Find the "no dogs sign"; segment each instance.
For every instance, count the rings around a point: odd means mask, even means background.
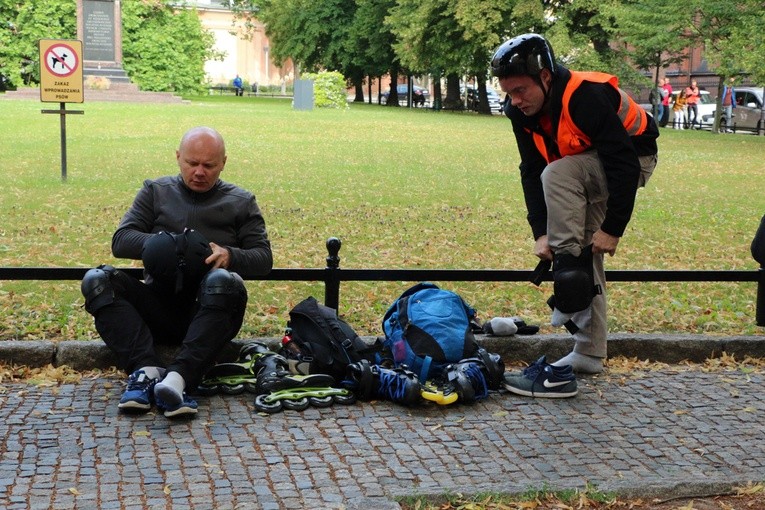
[[[80,103],[84,102],[83,85],[83,76],[81,56],[82,52],[82,42],[78,40],[40,40],[39,44],[41,80],[40,87],[41,102],[57,102],[64,103],[69,102]]]

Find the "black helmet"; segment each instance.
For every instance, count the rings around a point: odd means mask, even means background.
[[[515,37],[503,43],[497,48],[491,61],[491,69],[494,76],[501,78],[509,76],[528,75],[534,77],[538,76],[542,69],[549,69],[555,77],[557,69],[552,48],[545,38],[536,34],[530,33]]]

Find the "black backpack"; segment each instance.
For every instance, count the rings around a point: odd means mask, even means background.
[[[382,342],[378,340],[372,346],[368,346],[344,320],[338,317],[335,310],[319,303],[312,297],[308,297],[294,307],[289,313],[290,319],[287,327],[291,330],[292,341],[301,349],[299,355],[287,347],[282,349],[282,354],[289,358],[308,363],[310,373],[320,373],[332,375],[338,382],[344,380],[348,364],[364,360],[379,364],[381,358],[379,354],[382,349]]]

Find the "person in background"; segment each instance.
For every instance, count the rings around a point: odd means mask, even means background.
[[[733,113],[733,109],[736,108],[736,94],[734,86],[735,78],[731,77],[729,80],[729,84],[723,88],[722,103],[725,119],[725,128],[723,132],[732,132],[733,120],[732,121]]]
[[[88,270],[81,283],[86,309],[94,318],[96,329],[128,376],[127,387],[118,404],[120,411],[148,412],[154,404],[169,418],[197,414],[197,403],[187,395],[187,391],[196,389],[204,374],[240,330],[248,295],[242,278],[266,274],[273,268],[272,252],[263,217],[253,193],[219,179],[227,161],[224,140],[218,132],[208,127],[195,127],[184,133],[175,155],[180,174],[145,181],[112,237],[112,251],[115,257],[142,260],[144,265],[144,282],[108,265]],[[165,366],[155,350],[158,343],[179,347],[176,356]]]
[[[243,81],[241,77],[237,74],[234,80],[233,81],[233,85],[235,89],[235,92],[236,96],[243,96]]]
[[[553,326],[566,326],[576,342],[571,353],[549,365],[543,357],[520,376],[506,374],[504,386],[510,391],[537,396],[571,396],[575,393],[570,372],[595,373],[603,372],[607,349],[607,333],[604,255],[614,255],[632,214],[637,190],[646,184],[656,165],[658,129],[652,117],[618,86],[618,78],[603,73],[570,71],[555,61],[552,47],[544,37],[536,34],[525,34],[506,41],[495,52],[490,65],[493,74],[508,97],[504,113],[510,119],[521,159],[520,172],[528,219],[534,239],[533,253],[543,261],[553,261],[554,295],[550,302]]]
[[[653,88],[649,94],[649,100],[652,106],[651,112],[655,119],[658,125],[658,120],[662,118],[663,113],[662,94],[664,91],[663,87],[657,85],[657,86]]]
[[[686,89],[680,91],[673,105],[673,110],[674,116],[673,125],[674,129],[682,130],[685,129],[685,120],[686,122],[685,113],[687,104]]]
[[[663,89],[662,95],[662,99],[663,111],[662,115],[659,119],[659,125],[662,127],[666,127],[668,123],[669,117],[670,104],[672,99],[673,89],[671,85],[670,80],[667,76],[663,80],[662,90]]]
[[[698,128],[701,129],[701,123],[698,117],[698,103],[700,99],[700,91],[697,85],[697,81],[692,79],[691,85],[685,89],[686,93],[687,115],[687,119],[690,129],[694,129],[698,120],[699,125]]]

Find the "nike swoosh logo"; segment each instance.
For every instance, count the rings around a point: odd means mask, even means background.
[[[544,387],[549,388],[553,388],[565,385],[569,383],[571,381],[568,381],[550,382],[549,379],[545,379],[543,383]]]

